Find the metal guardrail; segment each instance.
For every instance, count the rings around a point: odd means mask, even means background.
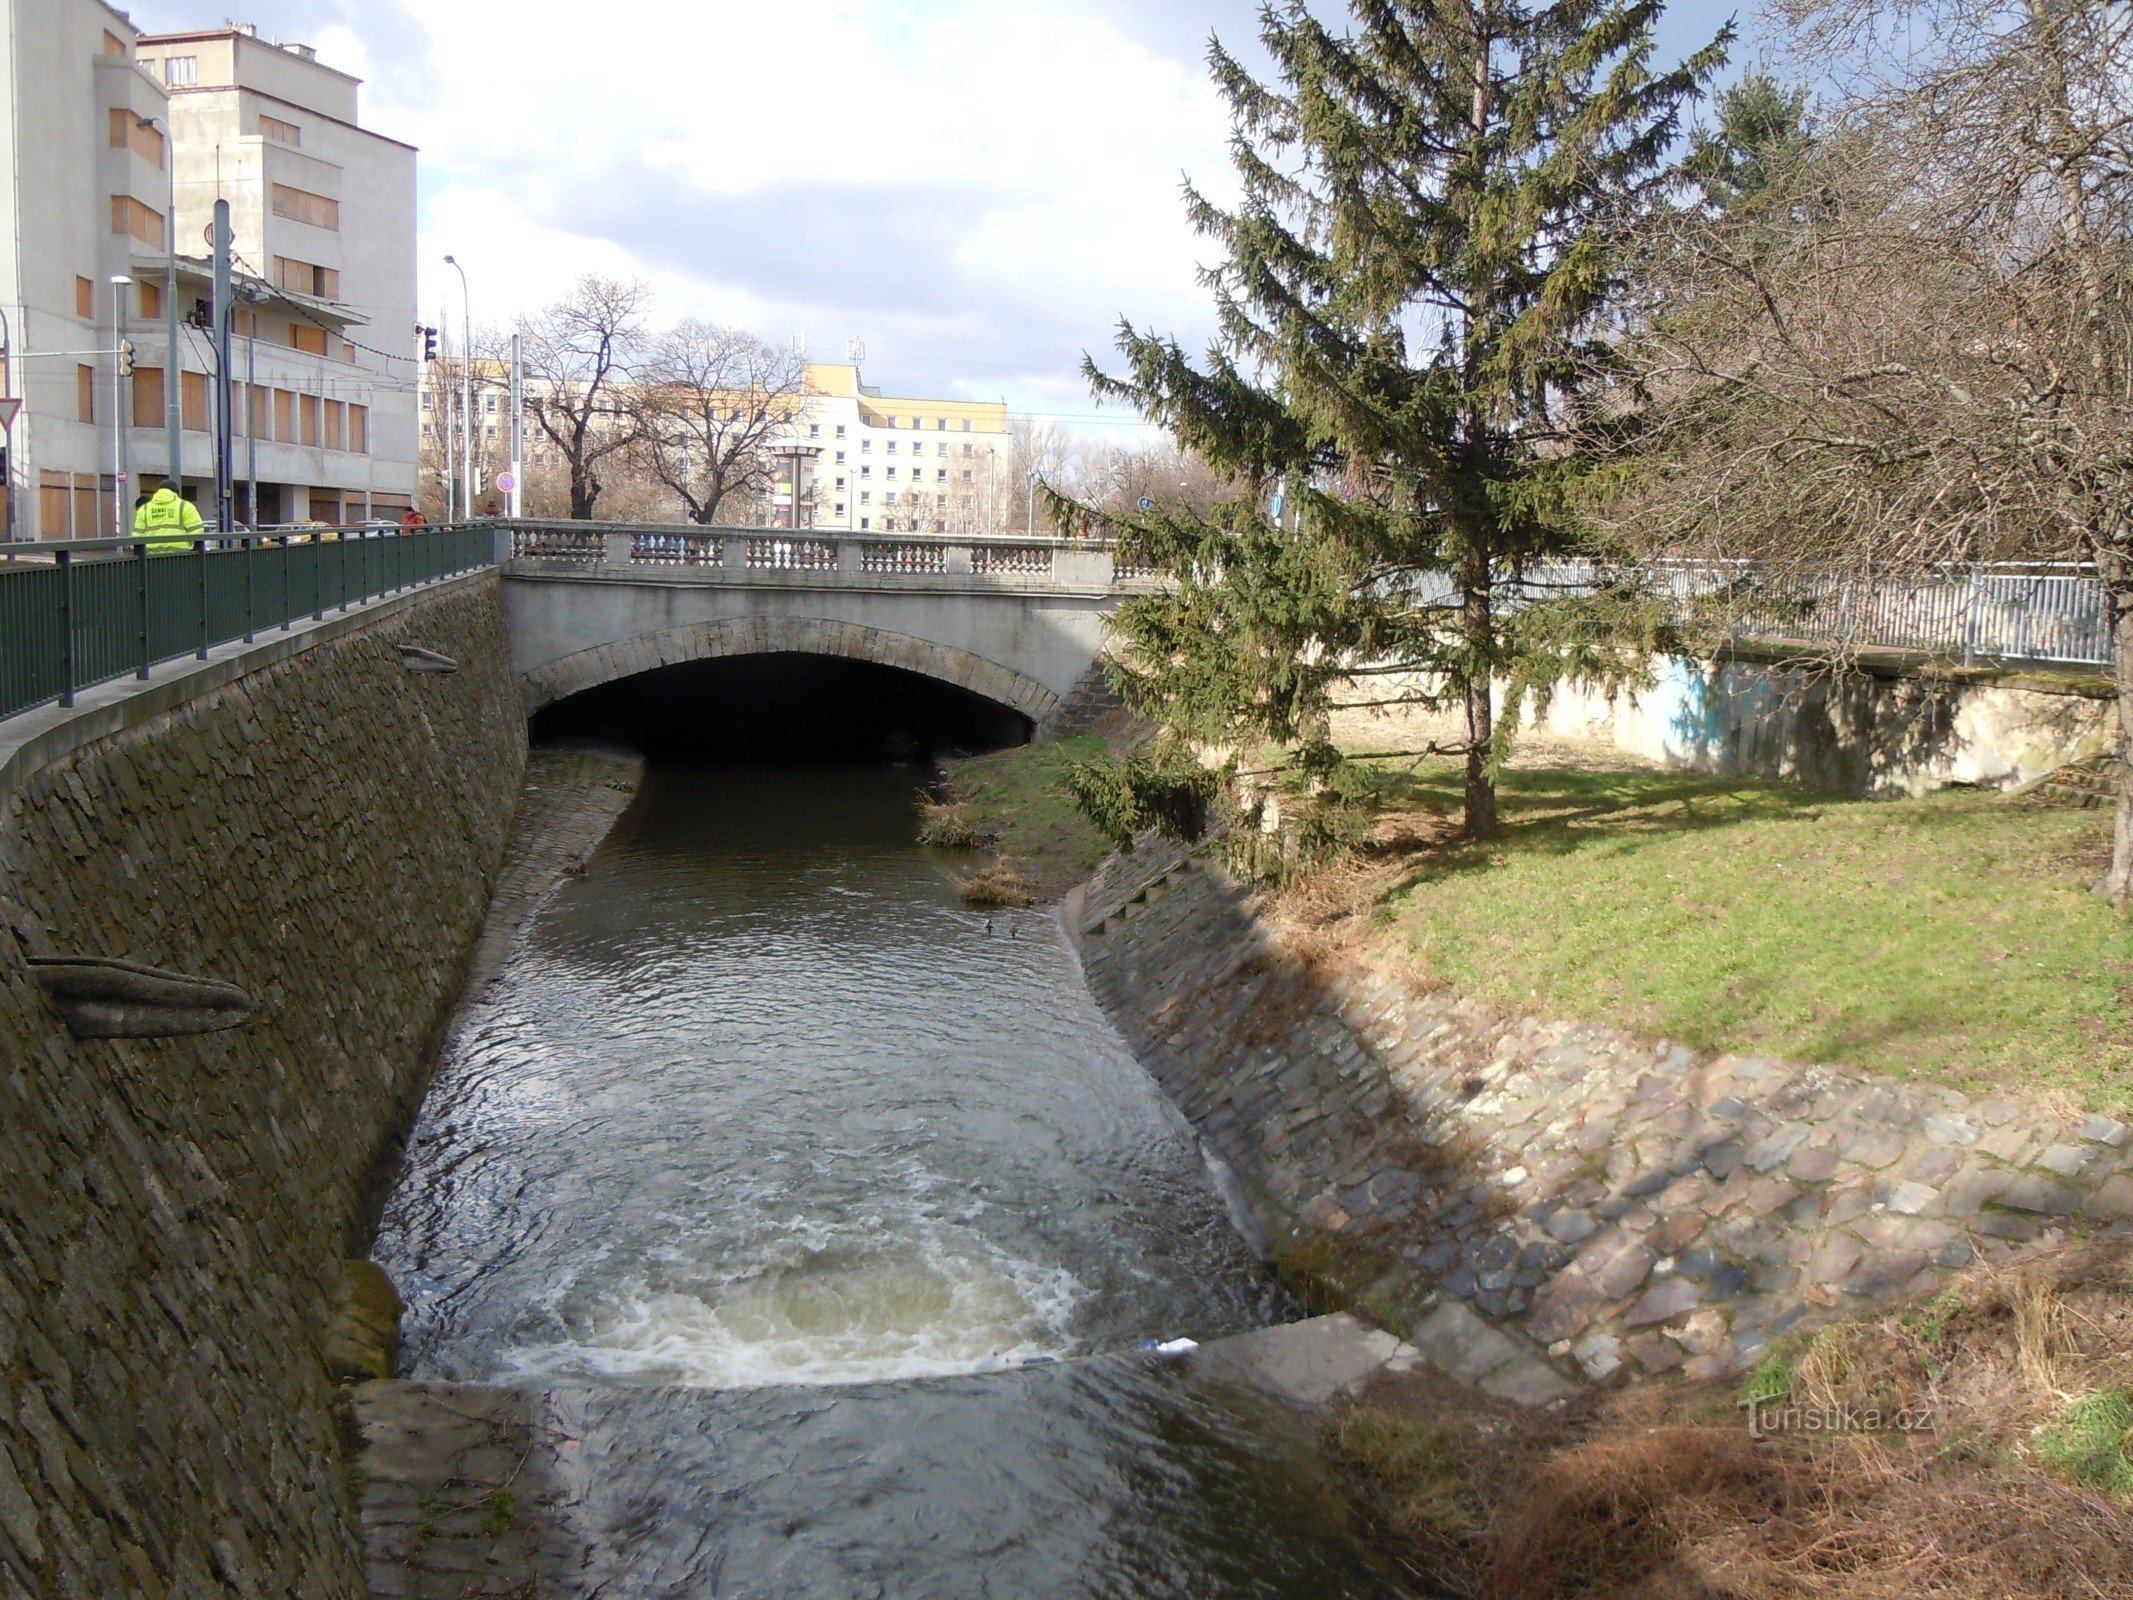
[[[1986,659],[2104,667],[2112,661],[2110,610],[2106,591],[2092,568],[1994,565],[1941,568],[1921,577],[1877,581],[1854,574],[1754,567],[1680,566],[1657,569],[1653,576],[1689,612],[1708,609],[1737,637],[1919,652],[1974,661]]]
[[[1554,595],[1589,593],[1607,581],[1632,584],[1673,602],[1678,619],[1694,633],[1740,641],[1915,653],[1972,663],[1990,661],[2104,667],[2113,661],[2108,594],[2091,566],[2035,564],[1953,566],[1878,580],[1847,572],[1743,562],[1667,562],[1605,569],[1588,561],[1550,561],[1505,579],[1497,592],[1498,605],[1513,607]],[[1411,594],[1428,605],[1455,605],[1459,586],[1449,574],[1432,574],[1407,586]]]
[[[52,701],[71,706],[79,690],[129,674],[145,679],[154,665],[191,655],[204,659],[213,646],[269,630],[286,630],[300,617],[322,620],[325,613],[494,563],[494,540],[490,528],[478,524],[411,529],[314,527],[278,533],[195,536],[183,550],[152,550],[175,542],[169,537],[0,544],[0,718]]]

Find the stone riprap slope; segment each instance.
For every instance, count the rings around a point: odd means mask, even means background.
[[[525,741],[494,574],[423,590],[318,629],[317,642],[25,775],[0,801],[0,1470],[0,1594],[359,1597],[364,1583],[322,1342],[339,1261],[364,1248],[378,1167],[413,1111],[512,824]],[[26,954],[126,958],[242,986],[257,1007],[243,1027],[184,1038],[75,1040],[31,980]],[[457,672],[409,672],[394,647],[404,642],[453,655]]]
[[[1601,1027],[1505,1016],[1362,969],[1318,973],[1290,958],[1243,890],[1217,871],[1172,855],[1115,858],[1070,906],[1092,989],[1167,1090],[1242,1179],[1278,1254],[1402,1327],[1453,1374],[1512,1398],[1537,1401],[1621,1374],[1714,1376],[1748,1367],[1775,1336],[1926,1290],[1946,1271],[2059,1242],[2072,1231],[2126,1229],[2133,1214],[2133,1152],[2124,1123],[2102,1116],[2063,1118],[2035,1108],[1846,1070],[1690,1049]]]

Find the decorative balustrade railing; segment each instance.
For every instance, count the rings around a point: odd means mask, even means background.
[[[993,573],[1026,576],[1050,576],[1054,569],[1053,548],[1049,546],[1023,545],[987,545],[974,546],[972,552],[972,571],[983,574]]]
[[[592,530],[545,528],[517,528],[512,531],[512,558],[590,565],[599,563],[605,555],[606,543],[603,533]]]
[[[859,543],[859,571],[874,573],[944,574],[948,571],[948,547],[938,544],[866,540]]]
[[[822,539],[790,536],[747,537],[745,544],[745,564],[750,569],[767,570],[828,571],[837,568],[837,548],[833,542]]]
[[[723,565],[725,540],[719,535],[690,532],[639,532],[630,535],[630,560],[634,563],[677,566],[702,566],[717,567]]]
[[[496,547],[490,529],[476,525],[405,530],[315,528],[292,533],[196,537],[184,550],[150,550],[170,538],[0,544],[0,718],[52,700],[71,706],[78,690],[131,673],[145,679],[154,665],[189,655],[204,658],[213,646],[323,615],[409,587],[492,564]]]
[[[522,572],[593,567],[609,573],[635,568],[687,569],[709,581],[752,581],[746,574],[821,574],[829,582],[886,578],[937,579],[978,588],[1055,587],[1101,589],[1123,582],[1160,581],[1161,574],[1153,565],[1117,564],[1110,546],[1083,542],[1002,535],[980,540],[949,535],[890,536],[882,533],[808,530],[795,534],[777,530],[596,523],[521,523],[498,523],[509,532],[512,559]]]

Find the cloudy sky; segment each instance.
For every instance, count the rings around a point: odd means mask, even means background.
[[[1210,322],[1194,268],[1210,251],[1183,223],[1178,187],[1186,174],[1217,195],[1227,191],[1226,114],[1204,70],[1209,32],[1245,51],[1256,31],[1251,0],[820,0],[803,8],[737,0],[252,0],[244,15],[266,37],[315,44],[322,60],[362,77],[364,123],[419,147],[422,303],[458,314],[458,284],[441,258],[453,252],[468,270],[476,322],[499,322],[556,296],[582,271],[644,276],[655,288],[661,319],[698,315],[781,341],[803,332],[811,356],[841,360],[849,337],[865,339],[867,381],[897,390],[994,398],[1075,427],[1105,427],[1077,373],[1082,350],[1106,355],[1120,314],[1201,343]],[[1736,8],[1713,0],[1677,0],[1664,41],[1677,50],[1701,44]],[[135,0],[127,9],[145,30],[200,25],[202,0]]]

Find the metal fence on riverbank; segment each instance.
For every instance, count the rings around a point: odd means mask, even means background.
[[[160,540],[101,540],[0,544],[0,718],[48,701],[71,704],[78,690],[131,673],[145,679],[153,665],[189,655],[204,657],[213,646],[314,618],[412,586],[491,564],[495,545],[490,529],[477,525],[400,530],[316,528],[292,533],[197,537],[186,550],[151,550]]]
[[[1707,618],[1735,637],[1926,653],[1965,661],[1996,660],[2099,666],[2110,663],[2112,644],[2108,596],[2093,568],[2070,565],[1987,565],[1939,568],[1927,573],[1880,579],[1857,574],[1739,564],[1668,564],[1651,571],[1662,592],[1675,596],[1687,618]]]

